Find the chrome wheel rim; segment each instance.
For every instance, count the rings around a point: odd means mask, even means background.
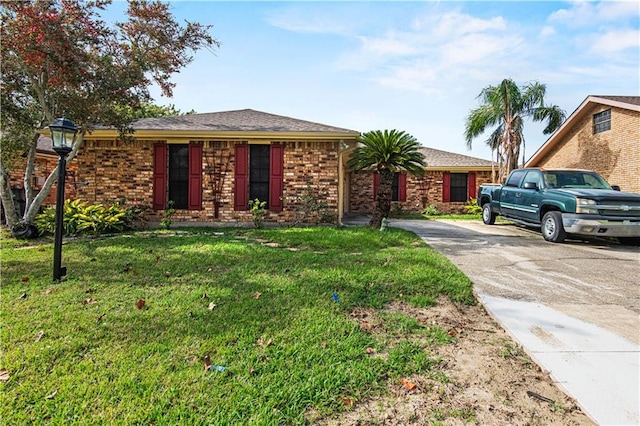
[[[550,237],[554,234],[555,230],[555,224],[553,220],[549,218],[545,222],[544,231],[546,236]]]

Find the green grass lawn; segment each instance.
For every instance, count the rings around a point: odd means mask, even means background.
[[[356,309],[379,310],[391,301],[402,300],[416,306],[431,306],[441,294],[461,303],[474,303],[471,282],[443,257],[409,233],[395,228],[384,232],[361,228],[223,229],[204,229],[148,232],[65,242],[62,262],[68,269],[68,281],[52,284],[52,238],[27,243],[3,237],[1,252],[1,368],[9,380],[0,382],[0,416],[3,424],[217,424],[305,424],[311,413],[320,416],[348,409],[353,402],[385,393],[389,382],[415,373],[436,374],[438,360],[429,356],[429,345],[448,343],[447,333],[398,314],[382,316],[386,325],[375,332],[365,329],[351,313]],[[224,372],[204,370],[207,355],[213,365],[225,367]],[[141,310],[135,306],[139,299],[146,301]]]

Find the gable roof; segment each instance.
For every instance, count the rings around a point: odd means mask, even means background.
[[[427,164],[426,170],[487,170],[491,168],[492,162],[489,160],[482,159],[427,147],[421,147],[420,150],[425,156],[425,160]]]
[[[140,140],[171,140],[176,141],[216,139],[313,139],[317,140],[342,139],[354,140],[360,134],[358,131],[267,113],[250,109],[153,118],[144,118],[133,122],[131,126],[134,131],[133,138]],[[112,127],[105,127],[97,126],[84,139],[112,139],[118,137],[117,130]]]
[[[150,118],[143,118],[133,123],[133,129],[138,130],[178,130],[213,131],[252,132],[337,132],[360,133],[355,131],[313,122],[267,113],[250,109],[230,111],[183,115],[170,117]]]
[[[602,105],[620,108],[640,112],[640,96],[621,96],[599,95],[589,95],[581,104],[567,119],[556,132],[553,133],[548,139],[530,158],[526,163],[524,167],[532,167],[548,153],[568,132],[572,130],[573,126],[585,116],[591,112],[593,106],[598,105]]]

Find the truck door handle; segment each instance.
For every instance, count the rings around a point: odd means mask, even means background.
[[[521,197],[522,195],[522,193],[521,192],[517,192],[516,195],[516,197]]]

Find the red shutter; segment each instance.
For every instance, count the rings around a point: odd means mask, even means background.
[[[406,202],[407,198],[406,189],[407,178],[407,174],[405,173],[399,173],[398,178],[398,201],[401,202]]]
[[[283,192],[283,186],[284,150],[284,145],[274,144],[270,148],[270,179],[269,202],[269,210],[276,212],[279,212],[283,210],[283,202],[282,198]]]
[[[377,198],[377,191],[379,187],[380,183],[380,176],[378,172],[376,171],[374,172],[373,173],[373,196],[374,202]]]
[[[162,210],[166,208],[167,178],[167,147],[165,143],[155,143],[153,153],[153,199],[152,206],[154,210]]]
[[[203,145],[200,143],[191,143],[189,146],[189,178],[188,201],[188,210],[202,210],[202,161]]]
[[[234,196],[234,210],[239,211],[248,210],[248,159],[248,144],[236,144],[235,149]]]
[[[442,199],[444,203],[450,202],[450,172],[444,172],[443,175],[443,192]]]
[[[477,197],[476,184],[476,176],[475,172],[469,172],[468,175],[468,184],[467,182],[468,190],[468,199],[473,199]]]

